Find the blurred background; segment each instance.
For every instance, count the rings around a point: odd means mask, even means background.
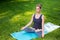
[[[52,23],[60,26],[60,3],[59,5],[60,1],[60,0],[0,0],[0,40],[14,40],[16,39],[12,38],[10,34],[14,32],[20,31],[20,28],[24,26],[30,21],[32,14],[36,13],[35,12],[36,3],[37,4],[39,3],[42,4],[42,10],[41,11],[42,13],[45,17],[45,23],[50,22]],[[47,35],[46,34],[44,39],[42,38],[31,39],[34,40],[60,40],[60,29],[56,29],[58,30],[54,30],[53,32],[49,33]]]

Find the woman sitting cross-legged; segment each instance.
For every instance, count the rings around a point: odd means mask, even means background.
[[[36,13],[32,15],[31,21],[25,26],[20,29],[23,30],[24,30],[28,32],[33,32],[37,33],[37,35],[42,37],[43,39],[44,35],[44,15],[41,14],[41,4],[37,4],[36,7]],[[32,24],[33,21],[33,24],[34,22],[33,27],[27,27]]]

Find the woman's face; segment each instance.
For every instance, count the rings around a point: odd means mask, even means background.
[[[36,12],[39,13],[41,9],[39,9],[41,8],[37,6],[36,8]]]

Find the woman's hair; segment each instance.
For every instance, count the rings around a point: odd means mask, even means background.
[[[36,4],[36,7],[39,7],[41,9],[42,4],[41,6],[41,4]]]

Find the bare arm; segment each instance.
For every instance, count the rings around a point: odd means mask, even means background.
[[[30,21],[25,27],[27,27],[32,24],[33,20],[33,14],[32,17]]]
[[[33,18],[34,14],[33,14],[31,19],[29,23],[22,28],[22,30],[32,24],[33,20]]]
[[[42,39],[44,36],[44,14],[42,17]]]

